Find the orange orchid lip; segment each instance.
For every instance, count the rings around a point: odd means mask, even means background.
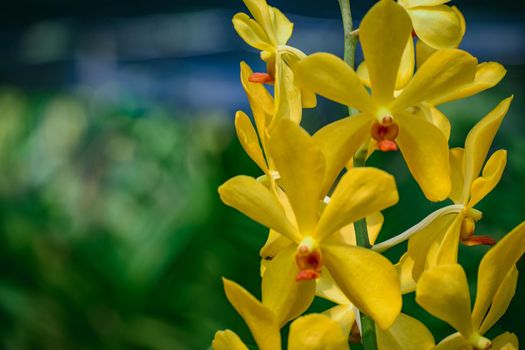
[[[269,74],[267,73],[263,73],[257,72],[249,76],[248,80],[253,83],[259,83],[263,84],[272,83],[275,81],[273,77]]]
[[[388,116],[383,118],[381,122],[375,121],[372,127],[371,131],[371,135],[377,142],[377,148],[384,152],[393,151],[397,151],[398,149],[397,145],[394,140],[397,136],[399,132],[399,125],[394,121],[392,117]]]
[[[297,282],[310,280],[314,280],[320,278],[321,274],[322,262],[322,256],[319,250],[309,251],[305,249],[300,249],[306,247],[300,247],[295,257],[297,265],[300,270],[297,274],[295,278]]]
[[[491,246],[496,244],[496,240],[488,236],[478,236],[474,235],[469,238],[465,240],[462,241],[463,244],[467,246],[487,245]]]

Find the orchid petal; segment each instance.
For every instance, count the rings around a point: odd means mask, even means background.
[[[329,270],[324,266],[321,273],[321,278],[317,280],[316,287],[316,294],[320,297],[333,302],[339,305],[347,305],[351,304],[350,300],[346,297],[337,284],[334,280]]]
[[[218,331],[216,332],[213,340],[212,345],[213,350],[249,350],[247,346],[243,343],[236,333],[230,330],[225,330],[223,331]]]
[[[314,280],[297,282],[294,280],[299,270],[295,261],[296,246],[289,246],[266,265],[266,269],[262,279],[262,304],[274,312],[277,321],[280,327],[284,326],[287,322],[301,315],[310,305],[314,298],[316,286]]]
[[[278,9],[272,6],[268,6],[270,16],[273,26],[276,37],[277,43],[284,46],[291,36],[293,31],[293,25],[285,15]]]
[[[393,112],[400,111],[423,102],[434,99],[447,94],[455,90],[460,86],[472,82],[475,76],[477,61],[474,57],[465,51],[454,49],[444,49],[438,51],[428,58],[420,68],[398,98],[394,100],[389,109]]]
[[[434,339],[430,331],[418,320],[405,314],[401,313],[391,327],[386,330],[376,328],[378,347],[381,350],[429,350],[433,348],[435,343]]]
[[[411,173],[421,188],[427,198],[432,201],[440,201],[445,199],[450,194],[451,188],[448,147],[446,138],[438,128],[428,121],[409,115],[400,115],[397,119],[400,126],[398,135],[396,141]]]
[[[453,91],[446,95],[443,95],[428,102],[434,105],[439,105],[444,103],[469,97],[495,86],[503,79],[507,71],[502,65],[496,62],[484,62],[477,65],[474,81]]]
[[[351,67],[338,57],[334,55],[326,53],[315,53],[298,62],[294,67],[294,71],[296,80],[299,84],[309,90],[334,101],[345,105],[354,107],[363,112],[374,113],[376,108],[371,98],[355,72]]]
[[[470,297],[467,279],[464,271],[459,264],[437,266],[424,272],[419,279],[416,290],[416,302],[427,311],[438,318],[446,322],[456,329],[467,339],[474,333],[470,312]]]
[[[381,170],[373,168],[353,168],[342,177],[334,191],[329,203],[323,212],[319,221],[314,237],[321,241],[338,230],[347,225],[360,219],[389,207],[397,203],[399,199],[394,178],[389,174]]]
[[[322,152],[312,138],[304,129],[289,120],[281,120],[271,135],[270,149],[272,157],[281,177],[280,183],[289,199],[294,211],[302,236],[313,235],[317,222],[318,210],[324,176],[325,162]]]
[[[377,253],[364,248],[339,245],[323,245],[322,252],[326,266],[332,275],[337,284],[354,305],[368,315],[383,329],[390,327],[400,313],[402,300],[400,291],[399,278],[395,269],[388,259]]]
[[[493,339],[492,344],[492,350],[518,350],[519,348],[518,339],[516,335],[512,333],[508,332],[506,332],[502,334]]]
[[[412,269],[412,275],[415,281],[417,281],[426,268],[432,267],[436,265],[436,254],[439,247],[440,243],[447,232],[456,220],[458,215],[454,214],[449,214],[437,218],[427,226],[410,238],[408,244],[408,249],[407,253],[415,263]]]
[[[313,135],[313,139],[320,147],[326,161],[326,168],[322,193],[326,194],[345,165],[349,161],[359,148],[370,136],[370,129],[372,121],[372,117],[368,115],[354,115],[354,116],[338,120],[323,127]]]
[[[275,98],[275,116],[270,127],[271,129],[280,119],[288,119],[293,121],[298,124],[300,123],[302,116],[302,105],[300,88],[294,83],[294,76],[291,68],[285,63],[280,54],[276,55],[276,61],[275,65],[276,69],[275,88],[274,92]]]
[[[227,279],[223,278],[224,287],[226,295],[229,301],[246,323],[252,334],[258,346],[262,350],[271,350],[280,349],[281,342],[280,337],[279,327],[273,312],[267,308],[242,287],[236,283]]]
[[[267,50],[272,50],[272,44],[261,26],[254,20],[250,18],[247,14],[243,13],[237,13],[232,20],[234,28],[241,38],[249,45],[257,49],[262,51]]]
[[[471,197],[468,204],[469,208],[474,206],[489,193],[493,190],[500,180],[506,165],[507,157],[507,152],[503,149],[498,151],[494,152],[485,165],[482,172],[482,176],[476,179],[471,186]]]
[[[454,148],[450,150],[449,156],[451,173],[452,190],[448,197],[456,204],[466,204],[467,199],[463,197],[464,176],[463,173],[463,164],[464,150],[461,148]]]
[[[298,233],[297,230],[287,218],[280,203],[268,188],[251,177],[245,176],[237,176],[229,180],[219,187],[219,193],[222,201],[227,205],[236,209],[260,224],[273,229],[281,233],[291,240],[299,242],[301,238]]]
[[[354,324],[356,322],[354,308],[352,304],[346,304],[344,305],[337,305],[323,312],[323,316],[324,314],[334,321],[337,322],[343,331],[343,333],[347,336],[349,335]]]
[[[420,39],[429,45],[437,49],[452,48],[458,47],[463,37],[463,27],[462,20],[455,10],[448,6],[444,5],[416,7],[408,10],[415,32]]]
[[[471,347],[465,338],[459,333],[455,333],[443,339],[438,345],[437,343],[436,347],[432,350],[459,350],[470,349]]]
[[[393,94],[400,65],[402,56],[412,31],[410,19],[405,10],[399,5],[393,1],[378,1],[369,11],[360,24],[359,37],[362,47],[370,78],[373,98],[377,104],[384,106],[388,105],[393,99]]]
[[[515,293],[517,284],[518,274],[517,266],[513,266],[506,276],[497,290],[492,301],[490,308],[479,329],[479,333],[483,335],[485,333],[504,315]]]
[[[257,134],[248,116],[242,111],[237,111],[235,118],[235,127],[238,139],[242,146],[245,151],[249,156],[259,167],[263,172],[268,173],[268,169],[259,141]]]
[[[481,261],[478,271],[478,281],[476,299],[473,309],[473,321],[474,327],[479,328],[498,289],[509,272],[525,252],[525,222],[523,222],[505,236],[493,247],[487,252]]]
[[[346,337],[338,323],[326,316],[321,314],[312,314],[298,318],[291,324],[288,345],[288,350],[340,350],[349,349]]]
[[[448,2],[452,0],[398,0],[399,4],[406,8],[409,8],[421,6],[434,6],[443,4]]]
[[[472,183],[478,176],[484,163],[493,140],[503,119],[508,111],[513,98],[509,97],[501,102],[479,122],[473,127],[467,136],[465,143],[464,161],[463,166],[463,171],[465,178],[464,192],[470,191]]]

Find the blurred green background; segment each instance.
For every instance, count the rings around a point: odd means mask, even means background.
[[[244,60],[257,69],[264,69],[257,56],[231,30],[230,16],[246,9],[240,0],[218,5],[213,1],[153,1],[132,3],[79,1],[75,6],[60,0],[45,3],[34,0],[23,4],[5,3],[0,12],[0,220],[0,349],[208,349],[215,330],[230,328],[252,343],[247,327],[226,300],[222,290],[221,275],[237,281],[258,296],[260,289],[258,250],[265,240],[266,230],[220,202],[215,188],[236,174],[260,175],[243,151],[234,136],[233,115],[239,107],[247,111],[247,103],[238,79],[238,62]],[[463,46],[483,60],[499,60],[510,70],[501,85],[478,96],[443,106],[453,125],[451,146],[462,146],[468,130],[503,98],[515,93],[514,102],[492,148],[509,150],[508,166],[499,186],[478,206],[485,214],[476,232],[500,238],[525,218],[525,86],[525,30],[522,5],[512,1],[457,1],[470,25]],[[309,53],[320,50],[342,53],[342,39],[337,2],[297,1],[273,1],[297,24],[292,43]],[[401,197],[399,205],[385,211],[385,225],[378,240],[383,240],[408,228],[444,203],[428,204],[408,172],[399,153],[375,154],[370,162],[395,174]],[[489,336],[512,330],[525,343],[525,278],[521,278],[510,310],[490,332]],[[304,124],[309,131],[345,115],[345,108],[321,99],[318,109],[305,111]],[[422,318],[439,340],[452,331],[450,327],[421,310],[410,295],[405,298],[404,311]],[[467,270],[474,293],[477,264],[487,247],[461,247],[461,261]],[[360,19],[373,0],[355,3],[356,17]],[[389,250],[388,257],[397,260],[405,247]],[[311,310],[322,310],[331,304],[317,300]],[[525,270],[524,259],[517,268]]]

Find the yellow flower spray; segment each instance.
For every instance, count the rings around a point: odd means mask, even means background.
[[[283,13],[262,0],[243,0],[250,14],[238,13],[232,18],[235,29],[245,42],[259,50],[268,71],[254,73],[246,63],[241,63],[241,80],[249,100],[255,127],[248,115],[241,111],[236,114],[235,126],[241,146],[262,171],[261,177],[235,176],[218,188],[222,201],[268,228],[268,238],[261,250],[262,294],[260,300],[234,282],[223,279],[226,296],[248,326],[258,347],[263,350],[282,349],[281,330],[291,321],[286,348],[294,350],[349,349],[351,341],[360,341],[365,350],[451,350],[518,349],[517,336],[507,332],[491,340],[484,335],[504,313],[513,297],[517,279],[516,263],[525,252],[525,222],[497,243],[491,237],[475,235],[475,224],[484,215],[473,207],[497,186],[506,164],[506,150],[495,151],[486,161],[492,141],[510,106],[512,98],[505,99],[470,131],[463,148],[449,149],[450,121],[437,107],[442,103],[470,96],[496,85],[505,75],[505,69],[497,62],[480,63],[469,53],[458,48],[465,33],[465,20],[457,8],[448,6],[444,0],[379,0],[363,18],[359,28],[354,30],[349,0],[339,0],[345,36],[344,60],[331,54],[317,53],[308,56],[298,49],[287,45],[294,26]],[[406,162],[409,170],[428,200],[436,202],[449,198],[454,203],[432,212],[418,224],[383,242],[375,242],[383,221],[381,211],[399,202],[394,177],[381,170],[364,166],[374,151],[399,151]],[[316,94],[348,106],[349,116],[327,125],[311,135],[300,126],[302,109],[316,106]],[[451,325],[458,332],[437,343],[429,330],[418,320],[401,312],[402,294],[414,292],[420,307]],[[494,245],[482,259],[479,270],[476,301],[472,310],[466,274],[457,259],[459,243],[469,246],[481,244]],[[247,350],[247,346],[233,331],[217,331],[212,345],[214,350]],[[396,265],[380,254],[405,240],[409,241],[406,253]],[[337,305],[321,314],[305,315],[315,297],[327,298]],[[355,70],[355,50],[360,43],[365,60]],[[274,84],[274,95],[266,89],[265,84]]]

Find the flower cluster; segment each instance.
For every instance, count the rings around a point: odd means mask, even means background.
[[[239,13],[232,18],[235,30],[246,43],[261,51],[260,57],[267,65],[266,72],[254,73],[246,63],[241,63],[241,81],[249,101],[253,119],[240,110],[235,117],[235,127],[241,146],[262,171],[261,177],[237,176],[225,182],[219,189],[221,200],[269,229],[268,239],[261,249],[262,296],[260,300],[233,281],[223,280],[227,298],[247,324],[258,347],[263,350],[282,349],[281,329],[290,322],[287,349],[349,349],[350,343],[361,341],[366,349],[402,350],[518,349],[517,336],[507,332],[491,340],[483,336],[505,312],[514,294],[518,274],[516,263],[525,252],[525,221],[496,243],[491,237],[475,235],[475,224],[483,215],[475,207],[499,182],[506,164],[506,150],[499,150],[489,155],[492,142],[513,98],[505,99],[477,123],[467,136],[464,148],[449,149],[450,121],[437,107],[443,103],[471,96],[498,84],[507,71],[497,62],[480,63],[471,54],[458,48],[465,32],[465,20],[457,8],[446,5],[446,0],[379,0],[366,14],[357,30],[345,33],[347,49],[355,56],[355,43],[359,41],[365,60],[354,70],[352,62],[327,53],[306,54],[286,44],[293,32],[293,24],[277,9],[268,5],[265,0],[243,0],[250,14]],[[428,200],[435,202],[450,199],[453,203],[434,212],[410,229],[387,241],[375,243],[383,222],[381,211],[398,203],[398,194],[394,177],[383,170],[365,166],[366,159],[376,151],[397,151],[401,152],[410,172]],[[316,107],[316,94],[348,106],[351,115],[327,125],[311,135],[300,126],[303,108]],[[437,343],[423,323],[402,312],[402,294],[415,293],[416,302],[429,313],[451,325],[457,332]],[[483,258],[478,270],[476,299],[472,310],[466,273],[458,262],[459,244],[493,246]],[[213,350],[240,350],[249,348],[233,331],[218,331],[213,341]],[[380,253],[407,239],[407,251],[395,265]],[[332,301],[337,305],[322,313],[304,315],[316,296]],[[340,0],[344,16],[349,16],[349,9]],[[266,85],[273,85],[273,95]]]

